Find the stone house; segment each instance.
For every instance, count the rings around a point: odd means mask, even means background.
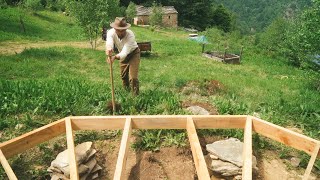
[[[163,26],[168,27],[174,27],[174,28],[178,27],[178,13],[174,7],[172,6],[163,6],[162,9],[163,12],[162,21]],[[134,18],[134,24],[137,25],[149,25],[149,16],[151,15],[152,11],[152,7],[146,7],[139,5],[138,4],[136,8],[137,12],[137,17]]]

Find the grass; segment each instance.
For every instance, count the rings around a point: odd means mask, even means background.
[[[201,46],[194,42],[188,41],[186,32],[165,29],[152,31],[148,29],[137,27],[132,27],[138,41],[152,41],[152,53],[148,56],[141,57],[140,74],[141,94],[137,97],[133,97],[121,88],[120,76],[118,62],[114,64],[116,99],[122,107],[118,114],[188,114],[181,106],[181,102],[189,97],[181,92],[181,88],[191,81],[196,81],[202,84],[208,80],[217,80],[225,87],[216,94],[203,93],[202,99],[216,107],[220,114],[257,114],[263,119],[284,126],[297,127],[313,138],[320,139],[319,80],[319,74],[311,71],[297,69],[288,65],[284,59],[268,57],[256,51],[248,45],[245,50],[241,65],[231,65],[223,64],[201,57]],[[0,141],[5,141],[60,118],[72,115],[109,115],[113,114],[106,108],[107,101],[111,101],[111,95],[109,75],[109,67],[104,60],[105,56],[103,51],[66,47],[29,48],[19,54],[11,55],[0,55],[0,130],[2,134]],[[81,30],[74,24],[73,20],[60,14],[45,11],[25,16],[25,23],[32,22],[34,29],[26,34],[20,32],[17,17],[23,10],[10,8],[5,10],[0,10],[5,15],[0,17],[0,22],[6,25],[0,27],[0,40],[20,42],[41,40],[49,41],[74,41],[82,39]],[[167,130],[137,131],[138,141],[133,145],[137,149],[143,149],[156,150],[161,146],[173,145],[182,146],[186,144],[186,132]],[[204,135],[221,135],[241,137],[243,132],[231,130],[223,131],[217,130],[199,132]],[[104,135],[90,132],[78,135],[77,141],[104,138]],[[52,153],[46,146],[39,146],[40,151]],[[42,174],[42,171],[30,171],[29,176]],[[23,124],[22,128],[15,129],[18,124]],[[13,159],[13,163],[18,164],[19,160]],[[216,44],[211,44],[207,48],[213,48]],[[0,178],[3,171],[0,167]],[[246,40],[240,38],[239,43]]]

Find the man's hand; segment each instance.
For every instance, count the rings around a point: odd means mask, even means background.
[[[116,59],[115,56],[108,56],[106,59],[107,63],[111,64],[110,63],[112,64],[115,60]]]
[[[113,52],[113,49],[107,49],[106,51],[106,55],[109,56],[111,56]]]

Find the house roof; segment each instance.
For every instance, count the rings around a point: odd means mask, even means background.
[[[139,5],[137,6],[136,7],[138,17],[140,15],[150,15],[152,12],[152,7],[146,7]],[[166,14],[176,14],[178,13],[174,7],[172,6],[163,6],[162,9],[163,13]]]

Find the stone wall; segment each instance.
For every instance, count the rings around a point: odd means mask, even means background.
[[[178,27],[178,14],[164,14],[162,20],[163,26],[168,27],[174,27],[174,28]],[[137,25],[149,25],[149,16],[145,15],[141,16],[139,16],[135,18],[134,19],[134,24]]]

